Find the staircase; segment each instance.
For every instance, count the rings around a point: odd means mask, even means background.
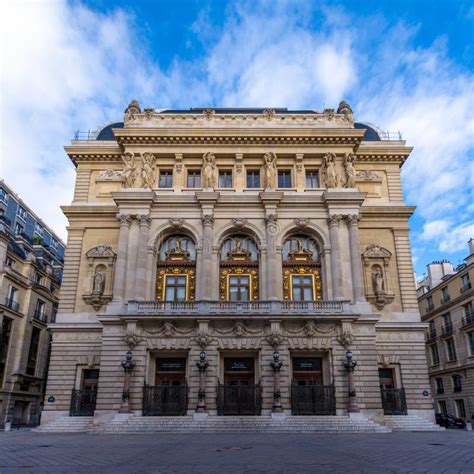
[[[446,429],[424,418],[413,415],[384,415],[384,425],[388,428],[394,431],[443,431]]]
[[[173,433],[192,433],[196,432],[203,433],[330,433],[391,432],[389,429],[364,418],[354,419],[343,416],[289,416],[282,419],[273,419],[269,416],[210,416],[205,420],[194,420],[191,416],[175,417],[149,417],[131,416],[127,419],[118,416],[102,427],[98,429],[102,432],[109,433],[150,433],[154,432]]]
[[[55,420],[50,423],[40,426],[33,431],[40,432],[86,432],[90,431],[94,428],[93,423],[94,417],[90,416],[78,416],[74,417],[68,416],[64,416]]]

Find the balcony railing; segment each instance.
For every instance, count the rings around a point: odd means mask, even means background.
[[[443,336],[451,335],[453,332],[453,327],[452,323],[445,323],[442,328],[442,332]]]
[[[434,308],[434,304],[430,303],[432,304],[428,304],[426,308],[426,312],[429,312],[433,310]]]
[[[467,313],[463,318],[463,326],[467,326],[473,324],[474,324],[474,313]]]
[[[12,298],[7,297],[5,301],[5,306],[13,310],[14,311],[19,311],[19,303]]]
[[[428,341],[432,341],[432,340],[436,339],[437,335],[436,329],[432,328],[431,330],[430,328],[427,334],[426,340]]]
[[[446,294],[441,297],[441,304],[442,304],[446,303],[450,301],[450,295],[448,294]]]
[[[175,302],[151,301],[130,301],[127,306],[126,313],[131,314],[174,316],[201,315],[220,315],[224,316],[231,315],[239,316],[246,315],[300,315],[323,314],[351,314],[352,312],[350,301],[308,301],[302,302],[280,301],[260,301],[238,302],[216,301],[197,301]]]

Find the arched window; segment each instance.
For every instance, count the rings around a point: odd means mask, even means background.
[[[183,301],[194,300],[195,294],[195,273],[196,251],[194,242],[188,237],[184,235],[173,235],[165,240],[162,244],[159,250],[157,276],[157,289],[156,298],[160,301]]]
[[[258,300],[259,296],[258,279],[258,249],[253,239],[245,235],[235,235],[225,240],[220,249],[220,299],[224,301],[245,301]]]
[[[283,294],[285,300],[298,301],[312,301],[321,299],[321,270],[319,249],[316,241],[308,236],[302,235],[295,235],[290,237],[284,242],[283,249]]]

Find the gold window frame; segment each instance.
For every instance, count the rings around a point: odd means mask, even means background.
[[[165,295],[166,297],[167,278],[168,276],[172,277],[176,277],[183,276],[186,278],[185,301],[190,301],[194,300],[195,296],[195,268],[171,267],[165,267],[158,270],[157,281],[157,291],[156,293],[158,301],[166,301]]]
[[[320,268],[312,266],[302,266],[300,267],[290,266],[283,269],[283,296],[285,301],[293,301],[293,289],[292,276],[311,276],[313,283],[313,301],[322,300],[321,289],[321,285]]]
[[[228,268],[221,268],[220,273],[220,301],[230,301],[230,291],[229,282],[230,276],[249,276],[249,301],[253,301],[258,300],[258,268],[238,267],[232,267]]]

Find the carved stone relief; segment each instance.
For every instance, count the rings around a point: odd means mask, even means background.
[[[86,256],[89,270],[88,281],[83,297],[84,301],[91,306],[97,311],[105,304],[111,301],[112,295],[114,268],[114,263],[117,256],[109,244],[99,244],[86,252]]]

